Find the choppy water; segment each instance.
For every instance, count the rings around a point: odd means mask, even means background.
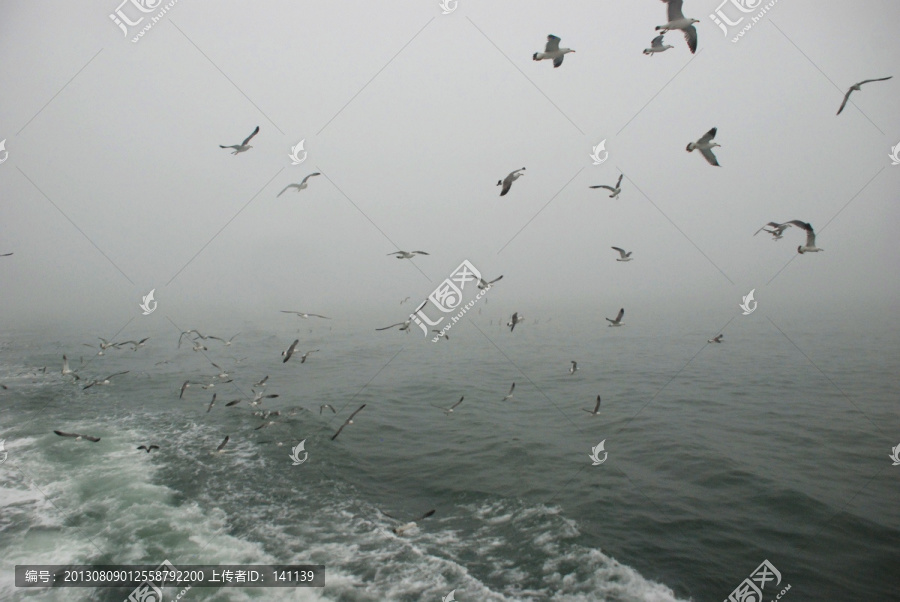
[[[598,322],[521,324],[512,335],[485,314],[456,325],[449,341],[432,344],[417,334],[342,330],[339,324],[303,324],[300,349],[322,349],[305,363],[279,361],[297,329],[247,330],[228,349],[211,340],[206,356],[230,371],[234,384],[216,386],[220,402],[207,414],[210,393],[193,386],[178,400],[181,381],[216,375],[203,354],[176,348],[177,332],[126,333],[117,338],[152,335],[145,350],[111,350],[101,358],[82,346],[92,335],[6,334],[0,353],[0,432],[9,455],[0,468],[0,546],[4,550],[0,598],[45,600],[123,600],[128,590],[15,590],[12,577],[15,564],[125,564],[310,563],[326,565],[325,589],[191,589],[184,600],[439,600],[454,588],[457,601],[615,601],[722,600],[766,558],[792,587],[786,600],[896,600],[900,594],[900,467],[891,467],[890,448],[900,443],[898,411],[900,353],[896,333],[884,331],[857,338],[810,323],[773,324],[762,319],[735,321],[722,345],[706,345],[702,324],[678,324],[661,333],[639,325],[609,330]],[[223,402],[249,394],[252,383],[268,374],[266,409],[308,408],[259,431],[246,401],[230,409]],[[58,373],[63,352],[86,379],[129,369],[110,386],[83,390]],[[395,524],[378,510],[410,518],[434,507],[437,513],[401,539],[389,532]],[[334,443],[329,439],[348,414],[364,402],[368,406]],[[98,444],[56,437],[54,428],[101,436]],[[309,461],[292,467],[290,447],[305,438]],[[591,466],[588,453],[603,439],[609,456],[602,466]],[[599,392],[604,399],[600,416],[584,414]],[[449,406],[464,394],[466,400],[450,417],[433,405]],[[210,454],[226,434],[232,436],[225,455]],[[162,448],[150,456],[134,448],[152,441]],[[338,416],[317,413],[323,402],[338,408]],[[500,401],[515,380],[515,400]],[[579,360],[579,372],[568,375],[568,360]]]

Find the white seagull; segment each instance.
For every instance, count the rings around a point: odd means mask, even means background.
[[[781,224],[774,222],[770,222],[755,232],[754,236],[760,232],[763,231],[772,235],[773,235],[773,240],[778,240],[783,238],[783,232],[792,225],[789,223]],[[772,229],[767,229],[767,226]]]
[[[405,532],[413,528],[417,527],[417,521],[420,521],[431,516],[435,513],[434,508],[421,516],[414,521],[411,521],[392,529],[393,533],[398,536],[402,536]],[[398,520],[394,517],[382,511],[382,513],[391,518]]]
[[[57,430],[52,431],[59,436],[64,437],[69,437],[74,438],[77,440],[82,440],[82,439],[93,442],[99,442],[101,438],[91,436],[78,434],[74,433],[69,433]]]
[[[627,252],[623,249],[618,247],[611,247],[612,249],[617,251],[620,255],[620,258],[616,259],[616,261],[625,262],[633,260],[632,256],[631,258],[632,252]]]
[[[599,412],[600,407],[601,403],[601,397],[599,394],[596,399],[596,401],[594,409],[592,410],[581,408],[584,410],[583,411],[587,412],[593,416],[596,416]]]
[[[211,335],[207,337],[207,338],[221,341],[224,345],[225,346],[231,346],[232,342],[240,333],[238,333],[226,341],[225,339]]]
[[[281,354],[283,358],[283,363],[286,363],[294,353],[299,343],[299,339],[295,339],[295,341],[291,344],[287,350],[282,352]]]
[[[487,281],[483,278],[479,278],[479,282],[477,285],[477,289],[483,290],[489,287],[489,286],[503,278],[503,274],[493,280]]]
[[[301,356],[301,364],[305,362],[310,354],[314,352],[319,352],[320,350],[319,349],[315,349],[315,350],[308,351]]]
[[[644,50],[643,54],[652,56],[656,53],[664,52],[665,50],[673,48],[673,46],[667,44],[663,44],[664,40],[664,34],[658,36],[651,41],[651,47]]]
[[[404,322],[398,323],[391,325],[387,327],[378,328],[374,329],[377,331],[381,331],[389,329],[398,326],[400,331],[406,331],[408,334],[411,323],[411,320],[407,320]]]
[[[80,380],[80,378],[75,371],[70,369],[68,361],[66,355],[63,355],[62,375],[70,375],[74,376],[76,380]]]
[[[809,223],[798,220],[792,220],[786,223],[792,224],[805,230],[806,230],[806,244],[802,246],[798,246],[798,253],[802,254],[810,252],[819,252],[825,250],[817,247],[816,248],[815,233],[813,228]]]
[[[353,412],[345,422],[341,425],[337,431],[331,438],[332,441],[335,440],[345,427],[353,423],[353,419],[355,415],[361,411],[362,409],[366,407],[366,404],[362,404],[357,410]]]
[[[844,109],[847,103],[852,92],[861,90],[861,86],[866,83],[889,80],[892,76],[882,78],[865,80],[855,84],[849,88],[845,95],[842,103],[837,113],[838,116]]]
[[[294,314],[300,317],[300,318],[307,319],[311,317],[315,317],[325,319],[332,319],[323,315],[294,311],[280,310],[281,313],[289,313]]]
[[[558,68],[563,63],[564,55],[571,52],[573,53],[576,51],[568,48],[560,48],[559,45],[561,38],[551,34],[547,36],[547,41],[544,52],[537,52],[533,54],[533,60],[538,61],[546,59],[552,59],[554,68]]]
[[[668,22],[664,25],[654,28],[664,34],[671,30],[682,30],[691,53],[695,53],[697,46],[697,32],[693,24],[701,22],[698,20],[685,18],[682,11],[683,0],[661,0],[668,5],[667,10]]]
[[[571,361],[571,366],[569,370],[569,374],[572,375],[578,370],[577,363],[576,361]]]
[[[464,396],[461,396],[460,399],[448,408],[442,408],[439,406],[433,406],[443,410],[446,415],[453,413],[454,409],[460,405],[464,401]]]
[[[510,321],[506,325],[510,327],[511,333],[514,329],[516,324],[520,323],[520,322],[524,321],[524,317],[519,315],[516,311],[512,316]]]
[[[396,255],[398,259],[409,259],[413,258],[416,254],[424,255],[428,255],[430,254],[423,251],[415,251],[411,252],[403,251],[398,251],[391,253],[387,254],[388,256],[392,255]]]
[[[213,453],[220,453],[218,454],[224,453],[224,449],[230,439],[230,436],[226,435],[226,436]]]
[[[724,334],[720,334],[713,338],[714,339],[710,339],[706,342],[711,343],[722,343],[722,340],[724,336]]]
[[[133,351],[135,351],[140,347],[144,347],[147,340],[149,340],[149,337],[145,337],[139,341],[132,340],[116,343],[116,347],[120,347],[129,344],[133,346]]]
[[[312,177],[321,175],[320,172],[315,172],[308,175],[299,183],[293,183],[286,186],[276,197],[280,197],[283,193],[292,188],[296,188],[297,192],[298,192],[309,187],[307,182],[311,176]]]
[[[235,150],[231,154],[235,155],[246,151],[253,147],[247,144],[260,130],[258,125],[253,132],[239,145],[232,145],[228,146],[220,145],[220,148],[230,148]]]
[[[605,319],[610,322],[609,326],[622,326],[622,320],[624,316],[624,308],[621,308],[615,320],[610,319],[605,317]]]
[[[513,398],[513,394],[515,387],[515,382],[513,382],[510,388],[508,393],[503,399],[504,402]]]
[[[595,189],[605,189],[611,191],[612,193],[608,198],[617,198],[621,192],[621,185],[623,178],[624,174],[620,174],[620,176],[614,188],[607,185],[601,185],[591,186],[588,188]]]
[[[110,385],[110,379],[118,375],[126,374],[130,371],[123,371],[121,372],[115,373],[101,380],[93,380],[84,387],[83,386],[83,390],[91,387],[95,385],[101,386],[102,385]]]
[[[336,414],[336,410],[329,404],[324,404],[320,406],[320,416],[325,408],[331,409],[330,410],[334,413],[332,414]]]
[[[524,174],[519,172],[525,171],[526,167],[524,167],[508,174],[503,180],[499,180],[497,184],[498,186],[502,186],[500,196],[506,195],[509,191],[513,182]]]
[[[695,142],[691,142],[687,145],[686,149],[689,153],[696,149],[699,150],[708,163],[714,166],[720,166],[715,155],[714,154],[711,149],[715,147],[721,147],[718,143],[712,141],[717,132],[717,128],[715,126]]]

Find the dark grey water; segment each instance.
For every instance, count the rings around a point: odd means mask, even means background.
[[[303,323],[300,349],[321,349],[304,364],[278,356],[296,335],[296,328],[244,330],[231,348],[210,340],[206,356],[228,370],[236,382],[205,391],[193,386],[178,400],[181,381],[210,379],[216,374],[204,354],[176,348],[177,332],[128,333],[126,338],[152,335],[145,350],[110,350],[101,358],[80,345],[93,335],[7,334],[0,350],[0,417],[8,458],[0,467],[0,539],[4,560],[0,597],[6,598],[122,600],[129,591],[77,589],[25,592],[13,588],[12,566],[27,563],[310,563],[326,565],[325,590],[190,590],[184,600],[439,600],[454,588],[456,601],[528,600],[607,601],[723,600],[766,558],[780,571],[787,600],[897,600],[900,553],[900,471],[887,456],[900,439],[897,405],[900,359],[897,332],[824,331],[815,323],[774,324],[759,316],[734,320],[722,345],[704,344],[713,334],[704,323],[607,328],[594,319],[524,322],[511,334],[485,313],[453,327],[450,340],[432,344],[416,333],[410,335]],[[250,394],[251,383],[269,374],[267,392],[281,394],[261,407],[283,410],[275,425],[258,431],[246,401],[229,409],[223,402]],[[86,379],[130,369],[110,386],[83,390],[58,373],[63,352]],[[401,539],[389,532],[395,524],[378,511],[409,518],[434,507],[438,511]],[[54,428],[101,436],[98,444],[56,437]],[[329,438],[350,412],[365,402],[366,407],[334,443]],[[290,448],[303,439],[310,459],[293,467]],[[593,467],[588,454],[604,440],[607,462]],[[449,406],[464,394],[466,401],[449,417],[433,406]],[[585,413],[598,393],[604,398],[599,417]],[[149,456],[134,447],[151,441],[162,448]],[[209,454],[228,433],[228,454]],[[331,403],[340,413],[318,415],[321,403]],[[513,401],[501,402],[511,382],[517,382]],[[569,359],[578,360],[580,371],[568,375]],[[220,402],[206,414],[213,389]]]

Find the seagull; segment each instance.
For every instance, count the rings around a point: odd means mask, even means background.
[[[241,402],[242,401],[241,399],[238,399],[227,402],[225,405],[226,407],[230,407],[235,405]]]
[[[438,409],[442,409],[446,415],[453,413],[454,409],[460,405],[463,401],[465,396],[461,396],[460,399],[451,406],[448,408],[442,408],[438,406],[434,406],[434,407],[438,407]]]
[[[276,422],[274,421],[268,421],[255,428],[254,430],[260,430],[269,426],[276,424]]]
[[[57,430],[52,431],[59,436],[64,437],[69,437],[77,439],[75,440],[80,440],[84,439],[88,441],[95,442],[99,442],[101,438],[91,436],[78,434],[74,433],[68,433]]]
[[[651,47],[644,50],[643,54],[652,56],[656,53],[664,52],[665,50],[673,48],[673,46],[667,44],[663,45],[664,39],[664,34],[658,36],[651,41]]]
[[[569,374],[572,375],[578,370],[577,363],[576,361],[569,361],[571,362],[571,366],[569,370]]]
[[[825,251],[823,249],[816,247],[815,240],[815,233],[812,226],[808,223],[798,220],[792,220],[786,223],[792,224],[807,231],[805,246],[798,246],[798,253],[803,254],[803,253]]]
[[[204,345],[198,341],[194,341],[194,346],[193,344],[192,350],[196,352],[199,351],[205,351],[209,349]]]
[[[410,299],[410,297],[408,296],[401,300],[400,305],[404,304],[404,303]]]
[[[434,508],[421,516],[414,521],[411,521],[407,523],[392,529],[393,533],[396,535],[401,536],[407,531],[417,526],[417,521],[420,521],[431,516],[435,513]],[[386,516],[398,520],[392,516],[382,512]]]
[[[331,410],[335,415],[337,413],[336,412],[334,408],[329,404],[324,404],[320,406],[320,415],[321,415],[324,409],[327,408]]]
[[[663,34],[674,29],[682,30],[690,50],[692,54],[696,52],[697,44],[697,32],[693,24],[701,22],[696,19],[688,19],[684,17],[682,10],[683,0],[661,0],[668,5],[667,12],[669,22],[664,25],[654,28]]]
[[[711,149],[715,147],[721,147],[718,143],[712,141],[717,132],[717,128],[715,126],[695,142],[691,142],[687,145],[686,149],[689,153],[696,149],[700,150],[701,153],[708,163],[714,166],[720,166],[715,155],[713,153]]]
[[[620,176],[615,187],[604,185],[591,186],[588,188],[595,189],[605,189],[611,191],[612,193],[608,198],[617,198],[621,191],[621,184],[624,174],[620,174]]]
[[[599,412],[600,407],[601,403],[601,397],[599,394],[596,399],[596,403],[594,409],[592,410],[581,408],[584,410],[583,411],[587,412],[593,416],[596,416]]]
[[[115,376],[125,374],[130,371],[122,371],[124,372],[119,372],[111,375],[101,380],[94,380],[87,384],[83,389],[83,390],[91,387],[95,385],[110,385],[110,379]]]
[[[259,131],[259,126],[257,126],[253,132],[239,145],[232,145],[228,146],[220,145],[220,148],[230,148],[235,150],[231,154],[235,155],[249,150],[253,146],[249,146],[248,143]]]
[[[364,408],[366,407],[366,404],[362,404],[357,410],[352,413],[349,417],[340,427],[337,431],[331,438],[332,441],[335,440],[345,427],[353,423],[353,417],[358,413]]]
[[[220,374],[217,375],[217,378],[223,379],[228,377],[230,375],[222,369],[219,365],[213,362],[210,362],[212,366],[219,370],[220,370]]]
[[[295,311],[283,310],[279,310],[283,313],[288,313],[295,314],[301,318],[306,319],[310,317],[314,317],[326,319],[332,319],[322,315]]]
[[[201,384],[199,383],[193,383],[187,380],[186,380],[181,387],[179,398],[182,399],[185,391],[188,388],[193,384]]]
[[[527,169],[524,167],[510,173],[502,180],[498,181],[497,185],[499,186],[502,185],[502,190],[500,196],[506,195],[509,191],[513,182],[520,177],[524,175],[523,173],[519,173]]]
[[[610,247],[620,253],[620,258],[616,259],[616,261],[623,262],[627,262],[632,260],[632,252],[627,252],[623,249],[618,247]]]
[[[299,183],[293,183],[286,186],[276,197],[280,197],[287,189],[296,188],[297,192],[307,188],[308,186],[307,180],[312,177],[322,175],[318,172],[315,172],[308,175]]]
[[[622,321],[624,314],[624,308],[621,308],[615,320],[610,319],[605,317],[605,319],[610,322],[610,326],[622,326]]]
[[[309,355],[314,352],[319,352],[320,350],[319,349],[315,349],[307,352],[301,356],[301,364],[305,362]]]
[[[149,454],[152,450],[156,449],[156,450],[160,449],[158,445],[152,444],[150,445],[142,445],[138,447],[137,446],[137,450],[144,450]]]
[[[280,394],[272,394],[264,395],[262,391],[258,392],[254,391],[254,397],[252,401],[251,400],[251,405],[257,406],[262,399],[274,398],[278,398]]]
[[[783,238],[782,234],[787,228],[792,227],[790,223],[781,224],[774,222],[768,222],[765,226],[761,228],[754,233],[754,236],[762,231],[773,235],[773,240],[778,240]],[[766,230],[766,226],[772,228],[771,230],[767,229]]]
[[[415,251],[411,252],[403,251],[397,251],[386,255],[396,255],[398,259],[409,259],[413,258],[417,254],[424,255],[428,255],[430,254],[423,251]]]
[[[553,59],[554,68],[558,68],[563,62],[565,53],[575,52],[576,51],[568,48],[560,48],[559,45],[561,38],[551,34],[547,36],[547,42],[543,53],[537,52],[533,54],[533,60],[538,61],[546,59]]]
[[[847,103],[852,92],[861,90],[861,86],[866,83],[889,80],[892,76],[882,78],[865,80],[855,84],[849,88],[845,95],[842,103],[837,113],[838,116],[844,109]]]
[[[229,441],[230,440],[230,436],[226,435],[224,439],[216,449],[214,453],[223,453],[224,449],[224,448]]]
[[[438,333],[439,336],[444,338],[449,341],[449,337],[446,332],[442,333],[442,331],[437,329],[432,329],[431,332]]]
[[[80,380],[80,378],[75,371],[70,369],[68,361],[66,355],[63,355],[62,375],[70,375],[74,376],[76,380]]]
[[[724,334],[720,334],[713,338],[714,339],[710,339],[706,342],[711,343],[722,343],[722,340],[724,336]]]
[[[281,354],[284,358],[282,363],[286,363],[290,358],[296,349],[300,339],[295,339],[295,341],[290,345],[288,349]]]
[[[405,331],[409,332],[410,325],[412,320],[407,320],[404,322],[398,323],[391,325],[387,327],[377,328],[374,330],[379,331],[386,330],[398,326],[400,331]]]
[[[99,345],[99,346],[101,350],[105,350],[112,347],[115,347],[119,344],[115,343],[111,343],[101,337],[97,337],[102,341]]]
[[[122,342],[116,344],[116,347],[121,347],[121,346],[130,344],[133,345],[133,351],[135,351],[140,347],[144,347],[146,342],[151,337],[145,337],[139,341],[135,341],[131,340]]]
[[[513,382],[510,388],[508,393],[503,399],[504,402],[513,398],[513,392],[515,388],[515,382]]]
[[[209,413],[216,401],[217,394],[215,393],[214,393],[211,401],[208,406],[206,413]]]
[[[195,332],[199,338],[204,340],[208,338],[200,333],[198,330],[191,330],[182,332],[179,337],[178,348],[180,348],[182,341],[183,337],[188,336]]]
[[[224,343],[224,346],[231,346],[233,339],[237,337],[240,333],[239,333],[227,340],[227,341],[219,337],[213,336],[211,335],[206,338],[218,340]]]
[[[518,312],[516,312],[511,316],[511,321],[506,324],[510,327],[511,333],[514,329],[516,324],[524,321],[524,317],[519,316]]]
[[[502,279],[504,275],[501,275],[493,280],[487,281],[483,278],[479,278],[479,282],[477,285],[477,289],[483,290],[487,288],[492,284]]]
[[[267,381],[269,377],[268,375],[253,385],[253,388],[260,387],[265,387],[266,385],[266,381]]]
[[[9,252],[11,253],[0,254],[0,257],[6,257],[11,256],[15,253]]]
[[[216,387],[214,382],[206,385],[202,385],[201,388],[205,390]],[[228,380],[224,381],[223,380],[221,384],[227,384],[233,382],[233,378]]]

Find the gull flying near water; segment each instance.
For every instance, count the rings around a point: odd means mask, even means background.
[[[520,322],[524,321],[524,317],[519,315],[516,311],[512,316],[510,321],[506,325],[510,327],[511,333],[514,329],[516,324],[520,323]]]
[[[80,380],[80,378],[75,371],[70,369],[68,361],[66,355],[63,355],[62,375],[72,375],[76,380]]]
[[[320,415],[321,415],[324,409],[327,408],[331,410],[334,414],[336,414],[336,410],[329,404],[324,404],[320,406]]]
[[[69,433],[57,430],[52,431],[59,436],[63,437],[67,437],[74,438],[77,440],[82,440],[82,439],[93,442],[99,442],[101,438],[91,436],[73,433]]]
[[[142,445],[137,447],[137,450],[145,450],[148,454],[153,450],[157,450],[161,448],[157,445],[153,444],[149,445]]]
[[[287,350],[282,352],[283,359],[283,363],[287,362],[295,351],[297,346],[299,343],[299,339],[295,339],[295,341],[291,344]]]
[[[411,320],[407,320],[404,322],[398,323],[391,325],[387,327],[378,328],[374,329],[377,331],[381,331],[389,329],[398,326],[400,331],[406,331],[408,334],[411,323]]]
[[[213,453],[224,453],[224,449],[230,439],[230,436],[226,435],[222,442],[219,445]]]
[[[788,222],[788,224],[792,224],[805,230],[806,232],[806,244],[798,247],[798,253],[802,254],[810,252],[818,252],[825,250],[817,247],[815,239],[816,237],[813,227],[809,223],[798,220],[792,220]]]
[[[232,342],[240,333],[238,333],[226,341],[225,339],[211,335],[207,337],[207,338],[221,341],[224,345],[225,346],[231,346]]]
[[[434,515],[435,511],[436,510],[432,509],[416,519],[416,520],[408,522],[392,529],[393,533],[398,536],[402,536],[407,531],[413,528],[417,527],[417,522]],[[399,522],[400,520],[382,511],[381,512],[386,516]]]
[[[479,278],[479,281],[476,287],[481,290],[488,288],[488,286],[498,281],[503,278],[503,274],[493,280],[487,281],[483,278]]]
[[[537,52],[533,54],[533,60],[538,61],[548,59],[553,61],[554,68],[558,68],[563,62],[565,54],[576,51],[568,48],[560,48],[559,45],[561,38],[551,34],[547,36],[547,41],[544,52]]]
[[[247,144],[260,130],[258,125],[253,132],[246,138],[244,140],[241,144],[228,146],[220,145],[220,148],[230,148],[235,150],[231,154],[235,155],[246,151],[253,147]]]
[[[314,349],[316,350],[312,350],[308,351],[301,356],[301,364],[305,362],[310,354],[315,352],[319,352],[321,350],[317,349]]]
[[[783,237],[783,232],[792,225],[789,223],[781,224],[774,222],[770,221],[764,226],[755,232],[754,236],[760,232],[763,231],[772,235],[773,235],[773,240],[777,241]],[[767,229],[767,225],[770,229]]]
[[[209,413],[216,401],[217,395],[218,394],[214,393],[211,401],[208,406],[206,413]]]
[[[110,379],[118,375],[126,374],[130,371],[123,371],[121,372],[115,373],[101,380],[93,380],[84,387],[83,386],[83,390],[91,387],[95,385],[101,386],[102,385],[110,385]]]
[[[695,142],[691,142],[687,145],[686,149],[689,153],[696,149],[699,150],[708,163],[714,166],[720,166],[715,155],[714,154],[711,149],[715,147],[721,147],[718,143],[712,141],[717,132],[717,128],[715,126]]]
[[[616,259],[616,261],[623,262],[631,261],[633,259],[631,256],[633,252],[627,252],[623,249],[618,247],[610,247],[620,253],[620,258]]]
[[[593,416],[596,416],[599,412],[601,404],[601,397],[599,394],[596,399],[596,402],[593,410],[586,409],[582,408],[583,411],[587,412]]]
[[[266,381],[268,380],[269,376],[267,375],[262,379],[258,382],[254,383],[253,388],[260,387],[265,387],[266,385]]]
[[[711,343],[722,343],[722,340],[724,336],[724,334],[720,334],[713,338],[714,339],[710,339],[706,342]]]
[[[572,375],[578,370],[577,363],[576,361],[569,361],[571,362],[571,366],[569,370],[569,374]]]
[[[453,413],[455,408],[459,406],[464,400],[464,396],[461,396],[460,399],[448,408],[442,408],[439,406],[433,406],[443,410],[446,415]]]
[[[357,410],[353,412],[345,422],[341,425],[337,431],[331,438],[332,441],[335,440],[345,427],[353,423],[353,419],[355,415],[361,411],[367,404],[362,404]]]
[[[281,313],[287,313],[294,314],[300,317],[300,318],[307,319],[311,317],[315,317],[325,319],[332,319],[322,315],[317,314],[286,310],[280,310]]]
[[[622,326],[622,320],[624,316],[624,308],[621,308],[615,320],[610,319],[608,318],[604,318],[609,322],[610,322],[609,326]]]
[[[892,78],[892,76],[882,78],[865,80],[855,84],[849,88],[845,95],[842,103],[837,113],[838,116],[843,110],[848,102],[850,95],[855,91],[860,91],[862,85],[867,83],[880,81],[884,81],[888,80]]]
[[[504,397],[502,401],[506,401],[511,399],[513,398],[513,394],[515,387],[515,382],[513,382],[509,390],[508,394]]]
[[[297,192],[307,188],[309,178],[321,175],[319,172],[315,172],[308,175],[299,183],[292,183],[286,186],[276,197],[280,197],[287,189],[296,188]]]
[[[690,50],[692,54],[696,52],[697,46],[697,32],[693,24],[701,21],[691,18],[685,18],[682,11],[683,0],[662,0],[667,6],[667,12],[668,22],[664,25],[654,28],[664,34],[671,30],[682,30]]]
[[[664,34],[658,36],[651,41],[651,47],[644,50],[643,54],[652,56],[656,53],[664,52],[665,50],[673,48],[673,46],[664,43]]]
[[[413,258],[416,254],[423,255],[429,255],[429,253],[422,251],[414,251],[410,252],[404,251],[398,251],[391,253],[387,254],[388,256],[392,255],[396,255],[398,259],[409,259]]]
[[[621,184],[624,176],[625,175],[621,173],[615,186],[616,187],[612,187],[607,185],[601,185],[591,186],[588,188],[595,189],[604,189],[608,190],[612,192],[609,196],[609,198],[617,198],[621,192]]]
[[[519,172],[525,171],[526,167],[524,167],[508,174],[503,180],[499,180],[497,184],[498,186],[502,186],[500,196],[506,195],[509,191],[513,182],[524,174]]]
[[[132,340],[116,343],[116,347],[120,347],[129,344],[133,346],[133,351],[135,351],[140,347],[144,347],[146,342],[151,337],[146,337],[138,341]]]

